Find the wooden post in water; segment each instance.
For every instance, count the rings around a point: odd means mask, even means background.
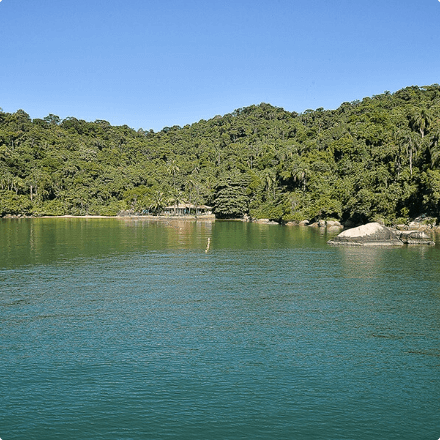
[[[212,239],[208,238],[207,246],[205,252],[206,253],[208,253],[210,246],[210,240]]]

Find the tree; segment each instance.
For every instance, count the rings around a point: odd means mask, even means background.
[[[154,213],[157,213],[161,211],[164,207],[166,203],[166,201],[165,196],[163,192],[157,189],[153,196],[152,202],[149,207]]]
[[[23,199],[10,196],[24,197],[34,213],[39,214],[44,212],[74,214],[114,212],[120,207],[138,212],[148,207],[157,213],[165,204],[182,200],[213,205],[219,217],[239,217],[246,214],[276,218],[314,219],[328,216],[346,219],[352,215],[360,221],[381,216],[391,220],[394,216],[409,215],[423,208],[437,216],[436,204],[428,201],[437,197],[436,174],[428,173],[440,167],[439,127],[440,117],[440,85],[423,87],[409,87],[395,93],[386,93],[343,104],[336,110],[306,110],[302,116],[264,103],[238,109],[232,113],[182,127],[169,127],[159,132],[140,130],[136,131],[127,126],[112,126],[106,121],[89,122],[70,117],[60,122],[56,115],[50,114],[45,118],[32,120],[22,109],[13,114],[0,112],[0,190],[7,191],[3,199],[11,204],[10,212],[17,212],[17,201],[23,207]]]
[[[420,143],[415,135],[407,130],[402,130],[398,132],[398,139],[399,145],[403,147],[406,151],[408,158],[409,162],[410,176],[413,177],[413,160],[418,150]]]
[[[429,140],[429,147],[431,158],[431,165],[434,167],[440,164],[440,147],[439,143],[440,137],[440,124],[435,127],[435,129],[432,133]]]
[[[291,161],[287,165],[287,169],[282,173],[283,178],[292,178],[294,183],[298,182],[303,191],[305,192],[307,188],[307,181],[309,174],[310,168],[307,160],[303,157],[298,155],[293,157]]]
[[[56,115],[52,114],[47,115],[44,119],[48,124],[53,125],[59,125],[61,121],[60,117]]]
[[[180,170],[175,159],[173,159],[167,162],[167,172],[172,176],[172,180],[174,192],[176,189],[176,175]]]
[[[277,178],[276,180],[276,175],[275,171],[269,168],[266,168],[263,172],[263,180],[265,185],[266,195],[266,199],[268,200],[272,199],[272,201],[275,197],[276,185]]]
[[[249,211],[249,198],[246,193],[247,180],[246,177],[241,175],[237,170],[233,170],[220,181],[215,188],[214,201],[214,213],[221,218],[237,218],[241,217]]]
[[[409,124],[412,129],[419,132],[423,140],[425,134],[429,127],[432,119],[430,112],[425,108],[421,108],[419,109],[415,109],[410,113],[409,118]]]
[[[15,194],[15,192],[7,190],[0,190],[0,216],[4,216],[8,214],[17,215],[29,215],[32,209],[32,205],[31,201],[27,197],[23,195],[19,195]]]

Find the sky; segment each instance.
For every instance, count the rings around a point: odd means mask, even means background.
[[[423,86],[440,82],[440,0],[434,0],[168,0],[0,0],[0,108],[7,113],[22,109],[33,118],[42,118],[50,114],[93,121],[98,119],[107,120],[113,125],[127,125],[133,128],[158,131],[167,126],[184,125],[232,112],[236,109],[263,102],[295,112],[318,108],[335,109],[343,102],[356,100],[413,85]]]

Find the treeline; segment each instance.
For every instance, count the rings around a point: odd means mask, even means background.
[[[12,113],[0,112],[0,215],[83,215],[90,214],[115,215],[122,211],[156,213],[167,205],[183,202],[212,205],[218,217],[240,217],[247,214],[254,218],[267,218],[278,221],[327,219],[352,220],[357,223],[380,219],[388,223],[402,222],[421,213],[440,218],[440,86],[435,84],[424,87],[413,86],[352,102],[345,102],[337,110],[308,110],[301,114],[264,104],[238,109],[232,113],[184,126],[165,127],[161,132],[134,130],[127,126],[112,126],[105,120],[89,122],[71,117],[61,120],[55,115],[33,120],[22,110]]]

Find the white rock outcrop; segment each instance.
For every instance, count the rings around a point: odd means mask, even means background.
[[[328,241],[328,244],[335,245],[368,246],[401,246],[405,244],[417,244],[430,245],[435,244],[427,234],[416,231],[399,231],[384,226],[376,222],[364,225],[346,230],[339,234],[339,235]]]

